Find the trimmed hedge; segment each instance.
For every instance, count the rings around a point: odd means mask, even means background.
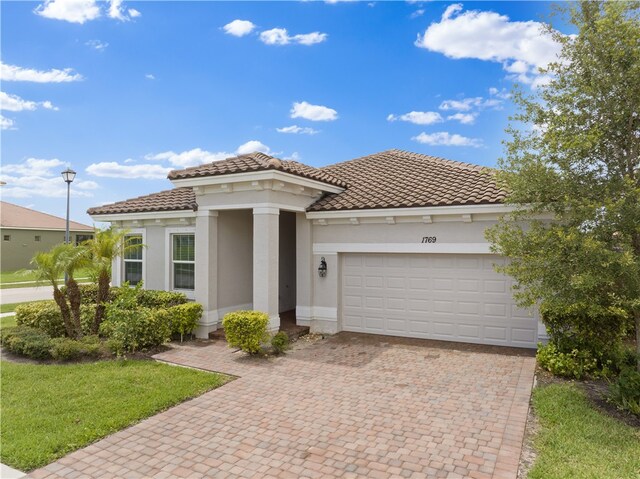
[[[54,300],[50,301],[41,301],[30,303],[20,305],[16,307],[15,314],[16,324],[19,326],[25,326],[38,329],[44,332],[49,336],[53,338],[62,337],[66,334],[64,324],[60,310]],[[81,325],[84,334],[90,334],[96,307],[95,304],[83,304],[81,307]]]
[[[290,343],[289,336],[284,331],[280,331],[274,335],[271,339],[271,345],[274,352],[279,355],[285,353],[290,347]]]
[[[231,347],[236,347],[250,354],[257,354],[261,352],[262,348],[262,344],[268,340],[267,329],[269,322],[269,316],[265,313],[257,311],[239,311],[227,313],[224,317],[222,323],[225,333],[226,340]]]
[[[185,294],[178,292],[172,292],[157,290],[152,290],[138,289],[137,299],[139,306],[150,308],[152,309],[167,308],[187,303],[188,300]]]
[[[179,335],[182,342],[184,335],[193,333],[197,326],[203,311],[202,304],[192,303],[181,304],[165,309],[158,309],[153,313],[158,317],[157,319],[165,321],[169,324],[172,335]]]
[[[107,354],[107,350],[100,340],[98,336],[84,336],[81,340],[75,340],[68,338],[55,338],[51,340],[51,347],[50,351],[51,355],[54,359],[65,361],[79,359],[84,357],[97,358]]]
[[[41,330],[26,326],[16,326],[18,327],[7,329],[2,331],[1,341],[4,348],[13,353],[41,360],[51,358],[51,347],[52,345],[50,336]]]

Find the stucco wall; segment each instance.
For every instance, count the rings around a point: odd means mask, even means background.
[[[31,230],[23,230],[0,228],[0,270],[4,272],[32,268],[30,261],[35,254],[40,251],[48,251],[54,246],[64,242],[65,238],[65,231]],[[91,234],[91,232],[82,232],[80,233],[71,231],[71,241],[75,245],[77,234]],[[10,235],[10,241],[4,241],[4,235]],[[35,236],[40,236],[41,241],[35,241]]]
[[[145,283],[144,284],[145,289],[153,289],[162,290],[166,289],[165,279],[165,275],[169,267],[169,256],[167,258],[165,241],[166,231],[165,227],[161,226],[146,226],[144,243],[147,245],[142,254],[146,256],[144,263],[144,270],[143,275]]]
[[[219,212],[218,221],[218,310],[224,310],[235,307],[245,307],[252,303],[253,285],[253,216],[251,210],[228,210]],[[216,284],[210,286],[215,288]]]

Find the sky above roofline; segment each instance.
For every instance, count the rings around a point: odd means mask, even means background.
[[[79,173],[72,186],[72,220],[91,224],[85,209],[170,188],[166,175],[171,170],[223,159],[229,156],[256,151],[318,167],[394,148],[492,167],[502,153],[504,130],[513,111],[511,91],[516,82],[526,91],[533,91],[547,80],[537,69],[554,59],[559,47],[540,31],[540,21],[549,17],[550,5],[545,2],[153,2],[74,0],[50,0],[42,2],[1,2],[0,116],[2,200],[64,217],[66,187],[59,173],[69,165]],[[572,33],[565,25],[558,24],[560,32]]]

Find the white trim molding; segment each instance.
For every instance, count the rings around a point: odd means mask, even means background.
[[[418,216],[422,217],[442,215],[459,215],[482,214],[507,214],[517,209],[513,205],[496,204],[490,205],[463,205],[430,207],[394,208],[327,211],[312,211],[306,213],[307,219],[328,219],[345,218],[347,219],[355,217],[365,218],[380,217],[386,218],[390,216]],[[431,222],[430,218],[422,221]]]
[[[124,213],[110,214],[90,215],[95,221],[104,222],[127,221],[134,221],[164,219],[196,218],[196,212],[192,210],[178,210],[176,211],[166,211],[144,212]]]
[[[323,255],[342,253],[427,253],[450,254],[492,254],[489,243],[380,243],[313,243],[313,254],[318,255],[325,254]]]
[[[173,264],[172,259],[172,234],[193,234],[195,241],[196,226],[190,226],[188,227],[169,227],[165,228],[165,255],[164,259],[167,263],[165,269],[164,287],[165,291],[169,291],[183,293],[188,299],[195,300],[195,290],[172,289],[172,282]]]
[[[142,244],[145,245],[142,249],[142,280],[143,286],[146,290],[146,286],[147,282],[146,279],[147,267],[146,262],[147,262],[146,239],[146,228],[135,228],[127,230],[126,236],[133,236],[140,235],[142,238]],[[125,274],[124,261],[124,257],[118,257],[118,267],[119,271],[117,271],[119,282],[118,286],[122,285],[125,281],[124,274]]]

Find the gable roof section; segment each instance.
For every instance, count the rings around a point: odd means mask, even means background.
[[[0,227],[20,229],[22,228],[27,229],[57,230],[66,230],[66,219],[3,201],[0,204]],[[95,227],[75,222],[70,220],[70,230],[75,231],[93,231]]]
[[[497,186],[490,173],[490,168],[399,150],[390,150],[324,167],[321,170],[348,183],[349,187],[343,192],[324,196],[309,207],[306,211],[325,211],[414,207],[494,204],[501,203],[507,194]]]
[[[174,180],[241,173],[274,170],[340,187],[347,187],[346,183],[327,172],[295,161],[281,160],[260,152],[239,156],[184,169],[171,171],[168,176],[169,180]]]
[[[87,212],[90,215],[97,215],[148,212],[168,211],[197,210],[197,205],[193,188],[181,187],[122,201],[103,206],[90,208]]]

